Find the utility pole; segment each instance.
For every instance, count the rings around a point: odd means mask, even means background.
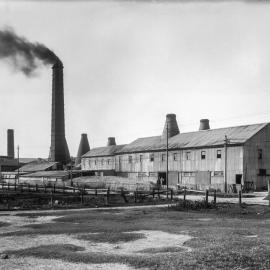
[[[225,184],[224,189],[226,194],[228,192],[227,185],[227,145],[229,141],[227,137],[227,135],[225,135],[224,146],[224,186]]]
[[[169,171],[168,168],[168,124],[167,122],[166,131],[166,158],[167,156],[166,161],[166,177],[167,193],[167,199],[168,197],[168,180],[169,182],[168,171]]]
[[[20,165],[19,158],[19,144],[17,147],[17,160],[18,158],[17,162],[18,160],[17,164],[18,166],[17,173],[17,182],[19,185],[19,169]]]

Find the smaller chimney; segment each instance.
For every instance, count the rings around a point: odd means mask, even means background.
[[[111,146],[116,145],[115,137],[108,137],[108,139],[107,146]]]
[[[209,120],[210,119],[201,119],[200,122],[199,130],[209,130],[210,129]]]
[[[15,154],[14,153],[14,130],[12,129],[8,129],[7,132],[7,156],[13,159],[14,159]]]
[[[180,133],[177,122],[175,114],[167,114],[166,116],[166,120],[162,135],[162,138],[166,138],[167,136],[167,126],[168,128],[168,138],[172,137]]]
[[[79,165],[81,163],[81,159],[82,155],[86,154],[89,150],[90,152],[90,148],[87,136],[88,135],[84,133],[82,134],[81,135],[81,139],[77,155],[75,162],[75,165]]]

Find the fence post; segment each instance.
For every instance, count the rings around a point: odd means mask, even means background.
[[[184,188],[184,194],[183,198],[184,202],[183,201],[183,206],[186,207],[186,185]]]
[[[173,200],[173,189],[171,189],[171,200]]]
[[[216,188],[214,191],[214,205],[216,205]]]
[[[158,189],[158,197],[160,200],[160,186]]]
[[[81,189],[81,203],[83,206],[83,189]]]
[[[51,189],[51,195],[50,193],[51,197],[50,200],[51,198],[51,203],[50,201],[52,209],[53,207],[53,191]]]
[[[239,198],[239,205],[241,208],[242,200],[242,192],[240,189],[238,194]]]
[[[154,199],[155,196],[155,188],[153,188],[152,195]]]
[[[135,190],[134,193],[134,201],[136,204],[137,200],[137,190]]]
[[[110,187],[108,187],[107,192],[107,197],[106,204],[109,205],[109,199],[110,191]]]
[[[206,209],[208,206],[208,202],[209,190],[207,189],[205,193],[205,199]]]
[[[269,208],[270,206],[270,178],[268,181],[268,194]]]

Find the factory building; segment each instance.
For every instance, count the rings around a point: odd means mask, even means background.
[[[146,181],[156,183],[159,178],[163,185],[175,186],[185,186],[190,188],[203,190],[209,188],[219,189],[218,190],[231,192],[241,185],[247,188],[257,190],[267,187],[267,182],[270,177],[270,123],[256,124],[214,129],[210,129],[210,127],[208,119],[201,119],[198,131],[185,133],[180,133],[175,114],[167,114],[163,132],[161,136],[140,138],[126,145],[109,145],[105,147],[94,148],[82,156],[82,170],[89,170],[93,172],[97,175],[114,175],[138,179],[138,181]],[[167,144],[168,146],[168,176],[167,173]]]

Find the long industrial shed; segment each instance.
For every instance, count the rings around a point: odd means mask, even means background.
[[[247,189],[260,190],[267,187],[267,183],[270,175],[270,123],[255,124],[215,129],[210,129],[208,118],[200,120],[200,127],[198,131],[185,133],[180,133],[175,114],[167,114],[163,132],[161,136],[147,137],[137,139],[129,144],[123,145],[116,145],[114,140],[110,137],[107,146],[92,149],[83,156],[81,162],[82,170],[90,170],[96,175],[115,175],[135,179],[139,181],[152,182],[156,183],[159,178],[163,186],[164,185],[175,186],[184,186],[195,189],[203,190],[211,188],[223,191],[232,191],[243,186]],[[168,171],[167,168],[167,147],[168,149]]]

